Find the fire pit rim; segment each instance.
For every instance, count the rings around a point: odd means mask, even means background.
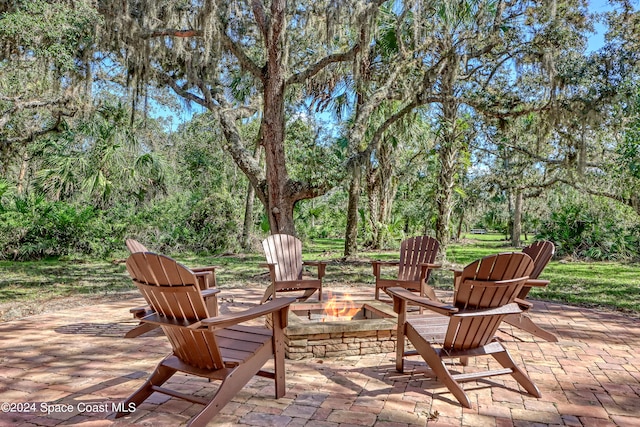
[[[289,311],[288,325],[284,333],[290,336],[322,334],[327,333],[371,331],[394,330],[397,326],[397,315],[393,310],[391,306],[378,300],[354,300],[353,302],[356,306],[361,305],[363,310],[366,308],[386,317],[377,319],[333,320],[325,322],[311,322],[303,320],[295,311],[306,310],[311,309],[316,310],[327,304],[327,302],[312,302],[308,303],[304,302],[291,304]]]

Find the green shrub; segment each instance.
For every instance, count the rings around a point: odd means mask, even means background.
[[[540,229],[536,237],[554,242],[557,256],[567,256],[595,260],[624,260],[640,257],[640,225],[636,224],[635,214],[607,200],[593,199],[577,201],[567,201],[553,211],[548,219],[542,221]]]
[[[91,249],[87,233],[91,228],[97,216],[96,210],[92,207],[85,207],[75,206],[62,202],[50,202],[39,196],[32,196],[24,198],[14,196],[9,202],[5,204],[0,212],[0,257],[18,260],[29,260],[90,253]]]
[[[204,197],[199,194],[187,195],[173,195],[149,205],[137,207],[134,212],[127,220],[129,224],[127,237],[132,237],[139,240],[149,247],[159,252],[170,253],[187,251],[196,252],[208,252],[213,253],[227,251],[233,251],[239,248],[239,237],[242,227],[242,216],[236,211],[233,199],[224,193]]]
[[[242,216],[236,212],[232,198],[224,194],[216,194],[205,197],[198,195],[186,195],[171,196],[146,205],[122,204],[103,210],[85,205],[60,201],[54,202],[48,201],[42,196],[19,197],[15,195],[5,195],[0,206],[0,259],[23,260],[35,260],[52,257],[77,257],[105,259],[114,255],[121,256],[125,253],[124,240],[129,237],[138,239],[153,250],[168,254],[187,251],[212,253],[238,250]]]

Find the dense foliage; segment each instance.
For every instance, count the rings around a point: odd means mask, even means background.
[[[405,237],[423,233],[456,240],[473,227],[508,234],[516,247],[521,233],[555,241],[559,256],[604,260],[640,258],[640,93],[637,45],[640,14],[626,1],[615,2],[607,15],[591,15],[582,1],[509,3],[480,0],[457,2],[326,2],[327,10],[306,1],[293,8],[285,2],[271,2],[285,16],[294,15],[282,40],[268,40],[270,20],[255,19],[275,12],[259,2],[212,2],[212,10],[199,3],[111,2],[56,0],[23,0],[0,4],[0,259],[25,260],[53,257],[113,257],[123,253],[123,239],[133,236],[158,251],[218,253],[257,249],[259,240],[274,229],[284,205],[294,216],[285,228],[307,238],[343,238],[354,225],[358,246],[375,249],[392,246]],[[587,50],[588,31],[598,19],[607,26],[607,39],[598,50]],[[277,109],[266,109],[268,92],[279,88]],[[179,127],[159,116],[183,117]],[[188,101],[201,105],[198,115],[188,109]],[[270,115],[282,106],[281,116]]]
[[[622,209],[609,201],[592,197],[584,201],[574,198],[561,203],[553,210],[548,218],[542,221],[536,237],[554,242],[557,256],[604,261],[634,259],[640,259],[640,227],[634,213],[627,209]]]

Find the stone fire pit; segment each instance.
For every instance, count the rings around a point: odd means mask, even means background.
[[[347,301],[315,303],[298,303],[290,305],[288,325],[285,329],[286,358],[296,360],[306,358],[356,355],[391,352],[395,351],[397,318],[390,305],[375,301]],[[333,315],[325,314],[326,306],[331,306],[335,310]],[[350,313],[346,313],[348,307],[352,309]]]

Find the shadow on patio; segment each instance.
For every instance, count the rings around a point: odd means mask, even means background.
[[[539,400],[524,393],[509,375],[465,384],[475,406],[469,410],[462,408],[419,358],[411,358],[405,375],[395,372],[393,353],[318,359],[287,360],[287,396],[275,401],[271,381],[256,376],[209,425],[340,426],[344,425],[377,426],[440,425],[621,425],[638,425],[640,390],[640,320],[612,313],[536,301],[531,312],[537,323],[559,336],[559,343],[548,343],[505,325],[500,336],[519,365],[525,368],[544,395]],[[171,347],[158,329],[136,339],[123,339],[123,334],[137,323],[130,317],[129,308],[143,304],[142,297],[44,314],[0,324],[0,402],[29,403],[21,412],[0,412],[0,425],[48,426],[59,425],[139,425],[172,426],[183,424],[198,410],[193,404],[155,394],[132,414],[116,421],[113,417],[114,406],[136,389]],[[230,312],[256,302],[262,296],[262,289],[221,290],[221,313]],[[169,381],[173,388],[203,396],[214,393],[216,385],[205,380],[178,375]],[[372,298],[374,289],[370,288],[329,288],[334,293],[350,292],[357,298]],[[484,368],[471,359],[468,369]],[[485,357],[477,363],[488,363]]]

